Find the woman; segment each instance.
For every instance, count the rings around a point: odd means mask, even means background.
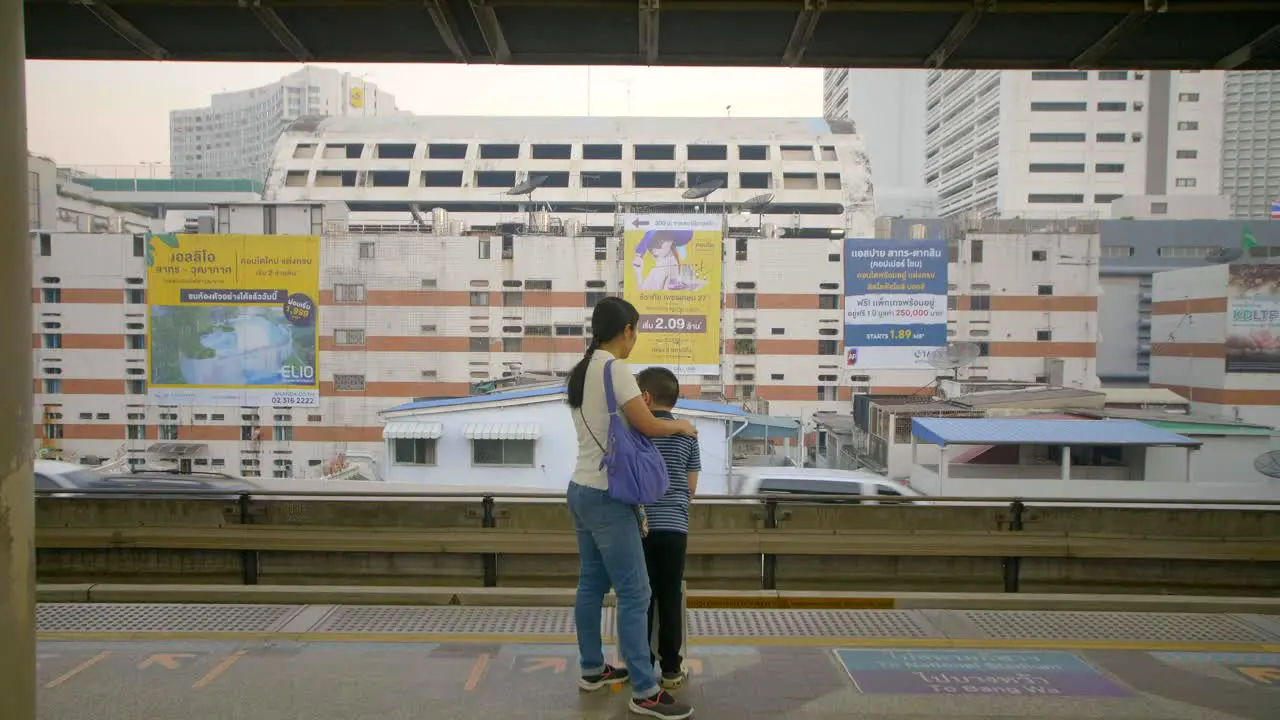
[[[577,465],[566,495],[575,526],[580,556],[580,572],[575,605],[575,618],[581,662],[580,687],[588,692],[630,681],[633,690],[629,706],[633,713],[651,717],[678,720],[692,716],[693,710],[660,688],[651,661],[647,614],[651,597],[637,509],[613,499],[608,493],[608,477],[601,464],[610,422],[604,383],[604,367],[612,359],[611,373],[617,407],[625,422],[648,437],[697,434],[689,421],[656,419],[645,404],[631,370],[624,361],[635,346],[639,315],[633,304],[611,296],[596,304],[592,318],[593,340],[569,377],[567,393],[578,441]],[[604,662],[601,626],[604,597],[612,585],[617,597],[616,627],[625,668],[614,668]]]

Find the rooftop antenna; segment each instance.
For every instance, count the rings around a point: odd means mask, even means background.
[[[771,193],[759,194],[748,199],[741,204],[743,211],[749,214],[755,214],[758,219],[758,229],[763,235],[763,219],[764,211],[772,204],[774,197]]]
[[[981,355],[981,347],[978,343],[970,342],[954,342],[930,351],[926,357],[926,362],[936,370],[952,370],[954,379],[958,379],[958,369],[972,365]]]
[[[543,175],[526,176],[526,179],[507,190],[504,194],[510,196],[527,196],[527,213],[524,206],[520,211],[522,215],[526,215],[526,228],[536,227],[535,219],[536,207],[532,199],[532,192],[547,182],[549,176]]]
[[[1240,259],[1243,255],[1243,248],[1235,247],[1223,247],[1221,248],[1215,248],[1205,255],[1205,261],[1211,264],[1225,264],[1233,262]]]
[[[711,178],[713,179],[704,180],[685,190],[682,194],[682,199],[693,200],[703,199],[703,212],[706,213],[707,198],[717,190],[725,186],[725,180],[721,178]]]
[[[1255,470],[1261,474],[1270,478],[1280,478],[1280,450],[1272,450],[1262,454],[1255,458],[1253,463]]]

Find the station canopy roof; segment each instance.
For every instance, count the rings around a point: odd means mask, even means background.
[[[550,65],[621,65],[987,69],[1280,69],[1280,2],[1265,0],[737,0],[327,0],[24,0],[26,55],[32,59],[367,63],[384,62]]]

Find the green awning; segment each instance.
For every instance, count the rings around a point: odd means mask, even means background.
[[[1183,435],[1226,435],[1249,436],[1273,436],[1277,434],[1274,430],[1256,426],[1228,424],[1193,423],[1164,421],[1143,421],[1149,425]]]

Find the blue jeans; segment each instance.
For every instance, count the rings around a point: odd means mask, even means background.
[[[647,617],[651,594],[638,518],[634,508],[613,499],[604,491],[570,482],[567,491],[568,505],[575,525],[580,557],[580,569],[575,606],[575,620],[583,677],[599,673],[605,666],[601,628],[604,598],[610,587],[614,588],[617,599],[616,623],[622,659],[628,669],[634,697],[649,697],[659,689],[651,657]]]

